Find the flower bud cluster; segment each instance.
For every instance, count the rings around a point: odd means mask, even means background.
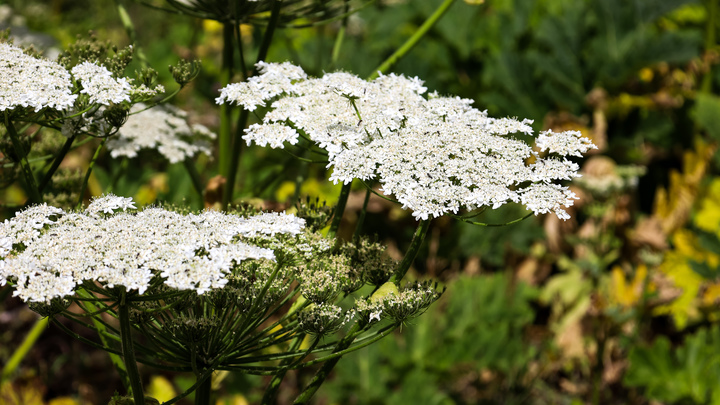
[[[393,272],[397,263],[386,254],[384,245],[372,240],[368,237],[364,236],[357,240],[343,244],[340,248],[340,253],[350,258],[350,266],[355,274],[365,283],[373,285],[381,285],[389,279]]]
[[[327,152],[332,173],[331,180],[347,184],[354,179],[378,180],[385,195],[392,195],[419,219],[488,206],[494,208],[509,202],[520,202],[536,214],[552,212],[562,219],[570,218],[564,208],[571,206],[576,197],[574,193],[557,182],[579,177],[577,165],[565,156],[579,156],[595,146],[577,131],[555,133],[548,131],[541,133],[537,141],[538,148],[550,154],[543,157],[529,145],[510,135],[517,133],[532,135],[531,121],[508,118],[493,118],[469,105],[473,101],[452,97],[442,97],[434,93],[425,98],[426,89],[420,79],[390,74],[369,82],[345,72],[328,73],[321,78],[308,78],[302,69],[286,62],[281,64],[260,63],[258,67],[261,74],[241,83],[231,84],[221,90],[217,103],[234,103],[252,112],[259,106],[270,106],[262,122],[248,128],[243,138],[248,144],[269,145],[275,148],[300,142],[300,134]]]
[[[353,312],[343,312],[342,308],[331,304],[327,304],[323,303],[318,305],[312,304],[299,313],[298,318],[299,327],[302,332],[318,336],[323,336],[335,332],[352,319],[354,315]]]
[[[366,324],[388,318],[397,323],[405,323],[411,319],[420,315],[434,302],[439,298],[442,292],[437,290],[437,285],[433,285],[429,282],[418,282],[413,284],[409,284],[399,290],[393,282],[388,282],[383,285],[371,296],[366,300],[360,300],[356,301],[356,306],[359,318]]]

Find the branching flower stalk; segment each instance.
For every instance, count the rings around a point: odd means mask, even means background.
[[[498,207],[509,202],[522,203],[533,215],[553,213],[562,219],[570,218],[564,208],[571,206],[576,197],[569,188],[557,183],[578,177],[579,166],[565,156],[579,156],[596,146],[576,131],[557,133],[545,131],[536,140],[537,151],[511,134],[515,133],[532,134],[531,120],[488,117],[486,112],[472,108],[470,100],[439,96],[436,92],[424,97],[426,89],[420,79],[394,75],[382,75],[369,82],[347,73],[327,73],[321,78],[309,78],[301,68],[288,63],[276,64],[258,63],[260,75],[222,89],[217,103],[235,103],[252,112],[261,105],[268,109],[261,123],[250,126],[243,137],[247,142],[275,148],[309,143],[326,151],[332,172],[330,180],[344,183],[329,233],[334,236],[342,217],[343,205],[353,180],[378,182],[384,195],[393,197],[420,222],[407,253],[395,271],[393,288],[397,288],[421,247],[432,218],[448,214],[473,223],[458,213],[462,210],[472,211]],[[328,360],[298,399],[299,403],[305,403],[323,382],[336,362],[334,358]],[[334,350],[340,354],[354,343],[352,331],[338,343]],[[379,317],[382,311],[370,305],[371,318]]]
[[[260,375],[274,375],[327,360],[335,360],[390,333],[379,321],[386,318],[392,327],[419,313],[439,297],[440,291],[426,285],[410,285],[374,302],[372,319],[367,309],[368,297],[354,297],[350,294],[368,283],[377,287],[389,279],[396,264],[384,256],[382,246],[364,240],[333,250],[334,242],[305,227],[306,221],[293,215],[262,213],[244,217],[210,211],[186,215],[151,206],[137,211],[131,199],[109,195],[96,199],[83,211],[69,212],[45,205],[31,207],[0,226],[1,265],[0,282],[12,284],[17,295],[45,317],[62,316],[105,337],[101,342],[83,341],[122,356],[136,403],[143,399],[135,362],[173,371],[191,371],[197,378],[196,404],[206,404],[210,394],[205,380],[208,370],[231,370]],[[330,337],[350,324],[356,325],[344,334],[350,343],[334,354],[322,355],[336,348],[339,340],[320,341],[322,337]],[[296,341],[311,335],[314,343],[301,350]],[[401,314],[391,312],[400,302],[407,309]],[[288,348],[284,351],[265,353],[270,346]],[[70,303],[75,302],[82,312],[70,312]],[[408,299],[396,300],[407,291],[415,291]],[[344,310],[337,304],[347,299],[350,309]],[[117,319],[117,323],[105,321],[104,314]],[[418,301],[417,294],[427,298]]]

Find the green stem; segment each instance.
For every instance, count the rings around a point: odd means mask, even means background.
[[[45,188],[49,183],[53,175],[59,167],[60,165],[71,148],[76,136],[74,132],[66,141],[60,151],[59,151],[52,164],[44,176],[40,184],[38,189],[41,194]]]
[[[229,104],[226,103],[221,105],[221,123],[218,144],[219,156],[219,166],[221,175],[227,179],[229,174],[232,148],[231,129],[232,131],[232,115],[233,111]],[[225,23],[223,27],[223,50],[222,55],[223,87],[231,83],[233,77],[234,63],[234,50],[233,37],[234,23]]]
[[[111,352],[107,352],[113,365],[118,373],[124,386],[127,391],[131,391],[130,383],[126,369],[121,357],[117,354]],[[98,335],[104,347],[110,347],[107,336],[107,329],[104,324],[94,317],[92,317],[92,321],[95,327],[98,331]],[[80,297],[87,298],[94,297],[93,295],[83,290],[79,289],[78,288],[77,293]],[[85,302],[85,304],[89,310],[93,312],[98,310],[97,306],[91,302]]]
[[[288,370],[284,368],[273,376],[263,396],[261,404],[264,405],[270,405],[275,404],[280,385]],[[305,335],[303,334],[297,336],[290,346],[288,351],[293,352],[299,348]],[[286,358],[281,364],[282,367],[288,365],[292,362],[292,358]]]
[[[491,227],[502,227],[514,224],[522,221],[528,218],[533,215],[533,211],[524,216],[511,221],[505,223],[495,224],[491,224],[473,221],[469,220],[467,216],[460,216],[449,213],[447,215],[458,220],[478,226]],[[479,215],[482,211],[480,213],[471,215],[474,216]]]
[[[227,140],[228,146],[232,144],[230,155],[226,158],[229,160],[227,164],[228,168],[225,177],[227,179],[223,196],[222,206],[227,209],[233,197],[236,179],[242,151],[242,135],[250,113],[244,109],[240,113],[237,124],[235,138]],[[257,72],[257,62],[265,60],[275,32],[279,19],[283,1],[281,0],[273,0],[271,16],[263,37],[263,41],[259,50],[256,61],[250,76],[254,76]],[[238,29],[238,46],[241,53],[241,59],[243,59],[241,38]],[[244,65],[240,67],[244,70]],[[223,167],[221,161],[221,168]]]
[[[339,360],[340,356],[327,360],[317,372],[309,384],[299,395],[294,402],[294,404],[306,404],[312,397],[323,383]],[[333,353],[341,352],[349,347],[354,340],[354,335],[360,328],[356,322],[346,336],[338,343]]]
[[[100,144],[96,150],[90,162],[84,179],[82,185],[77,205],[78,209],[82,208],[82,204],[84,199],[84,197],[92,170],[99,156],[101,151],[105,144],[108,138],[106,137],[102,139]]]
[[[341,48],[344,38],[348,21],[347,17],[342,19],[342,24],[339,30],[333,47],[331,59],[331,67],[336,68]],[[346,13],[349,9],[349,5],[346,0],[344,7]]]
[[[426,235],[430,225],[431,219],[420,220],[410,245],[403,259],[398,266],[395,273],[391,279],[395,284],[399,284],[407,272],[417,255]]]
[[[135,28],[131,18],[125,7],[122,3],[122,0],[116,0],[116,5],[119,16],[125,30],[128,36],[130,42],[133,46],[133,50],[137,55],[142,67],[147,67],[148,65],[147,57],[139,46],[137,45]]]
[[[194,187],[200,199],[200,204],[202,207],[204,200],[204,188],[202,180],[193,160],[188,156],[183,162],[183,164],[190,177]]]
[[[129,306],[126,297],[127,292],[123,291],[121,296],[121,300],[119,306],[119,316],[121,340],[121,346],[128,377],[131,387],[130,394],[133,396],[135,405],[144,405],[144,395],[140,375],[137,366],[131,333],[131,328],[129,314]]]
[[[707,20],[706,33],[705,38],[704,51],[707,52],[715,48],[716,42],[716,28],[717,22],[718,0],[706,0],[707,16],[708,14]],[[700,89],[700,93],[709,94],[712,90],[712,85],[713,71],[711,68],[703,77]]]
[[[21,345],[14,352],[3,368],[0,377],[0,383],[8,379],[14,372],[20,364],[22,360],[33,346],[42,333],[46,328],[50,319],[46,317],[38,320],[30,331],[26,336]]]
[[[331,60],[331,65],[333,68],[336,67],[339,56],[342,43],[343,42],[346,29],[345,19],[343,24],[340,28],[337,35],[333,48]]]
[[[350,347],[357,336],[356,332],[360,329],[356,323],[345,337],[338,344],[332,354],[303,364],[303,367],[322,362],[324,362],[322,367],[315,375],[309,384],[300,394],[294,402],[295,405],[302,405],[307,404],[323,383],[342,356],[348,353],[370,345],[385,337],[395,329],[397,325],[392,325],[372,339],[350,348]]]
[[[368,189],[363,203],[363,206],[358,219],[353,237],[353,240],[356,241],[360,238],[362,228],[365,218],[370,197],[371,193],[371,189]]]
[[[345,184],[343,184],[333,216],[333,219],[328,232],[328,237],[331,238],[337,234],[347,202],[350,193],[352,182]]]
[[[242,134],[247,122],[248,116],[248,111],[243,109],[240,113],[237,123],[235,136],[232,140],[232,151],[230,155],[229,170],[226,177],[227,180],[225,186],[222,203],[222,207],[226,210],[232,201],[237,175],[241,154],[242,156],[242,146],[243,142],[242,138]]]
[[[266,59],[269,48],[272,42],[275,30],[277,27],[279,19],[282,6],[283,0],[273,0],[271,15],[268,25],[264,34],[263,41],[259,50],[257,57],[256,62],[264,61]],[[253,75],[257,72],[255,67],[253,70]]]
[[[212,388],[212,375],[209,377],[205,377],[202,381],[198,386],[195,393],[195,405],[208,405],[211,403],[210,400]],[[202,375],[198,375],[198,379],[202,379]]]
[[[379,77],[379,73],[383,73],[387,71],[392,67],[403,57],[412,50],[419,41],[440,19],[455,1],[456,0],[444,0],[443,2],[435,11],[404,44],[389,57],[370,75],[369,80],[373,80]]]
[[[199,389],[199,386],[205,383],[205,381],[212,379],[212,374],[213,370],[208,368],[202,375],[197,378],[195,383],[181,394],[178,396],[168,401],[162,403],[161,405],[170,405],[175,403],[184,398],[197,389]]]
[[[27,159],[27,154],[25,153],[18,134],[13,124],[10,120],[8,111],[5,111],[5,125],[12,142],[13,148],[17,156],[19,157],[23,175],[27,184],[27,190],[29,194],[29,203],[38,203],[42,202],[42,197],[36,182],[29,163]]]

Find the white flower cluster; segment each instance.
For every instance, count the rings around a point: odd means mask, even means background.
[[[126,123],[120,129],[117,136],[108,140],[107,145],[113,159],[122,156],[132,158],[142,149],[155,149],[172,163],[180,162],[199,153],[211,155],[211,145],[210,140],[215,139],[215,134],[205,127],[198,124],[190,126],[187,122],[187,116],[185,112],[173,106],[165,105],[152,108],[145,110],[146,106],[139,102],[132,107]]]
[[[308,78],[302,69],[287,62],[280,64],[276,64],[260,62],[257,64],[258,72],[262,75],[249,78],[247,82],[241,83],[230,84],[221,90],[221,96],[215,99],[218,104],[223,104],[225,101],[230,102],[234,102],[245,107],[248,111],[253,111],[259,106],[265,106],[265,101],[282,93],[292,86],[294,81]]]
[[[36,58],[25,54],[20,48],[4,43],[0,43],[0,111],[21,107],[32,107],[36,112],[46,107],[61,110],[72,106],[78,95],[71,94],[72,84],[69,73],[63,67],[56,63],[48,60]]]
[[[463,208],[473,209],[485,206],[496,208],[508,202],[521,202],[536,214],[551,212],[564,219],[570,218],[563,208],[571,206],[576,196],[568,188],[554,183],[578,177],[578,165],[563,158],[569,155],[578,155],[596,146],[576,132],[553,133],[549,131],[541,134],[537,146],[553,154],[543,158],[529,145],[508,135],[515,133],[532,134],[531,121],[508,118],[495,119],[469,105],[473,101],[454,97],[441,97],[434,93],[425,98],[422,80],[390,74],[369,82],[344,72],[326,74],[321,78],[307,78],[300,68],[285,63],[259,65],[261,74],[243,83],[232,84],[221,90],[217,103],[235,103],[251,111],[274,99],[261,124],[250,126],[243,138],[249,143],[281,148],[283,143],[298,143],[298,130],[327,152],[334,182],[348,183],[355,178],[364,180],[377,179],[386,195],[392,195],[418,218],[437,217]]]
[[[10,281],[16,286],[14,294],[26,301],[47,302],[56,297],[71,295],[77,285],[87,280],[98,282],[108,287],[121,286],[143,293],[153,280],[162,279],[165,285],[177,289],[192,289],[202,294],[212,289],[221,288],[228,282],[228,273],[240,262],[250,259],[275,259],[272,250],[243,242],[242,238],[259,232],[266,234],[296,234],[302,231],[304,221],[291,215],[269,214],[247,218],[210,211],[197,214],[183,215],[160,208],[149,208],[135,213],[119,212],[134,208],[132,200],[109,195],[96,199],[83,213],[68,213],[56,208],[43,205],[32,207],[0,225],[0,252],[4,258],[0,263],[0,285]]]
[[[122,78],[116,79],[112,77],[112,73],[103,66],[89,62],[84,62],[73,67],[71,71],[76,80],[79,80],[83,88],[80,93],[89,95],[91,103],[96,103],[106,105],[113,103],[120,103],[123,101],[130,101],[130,94],[132,87],[126,78]]]

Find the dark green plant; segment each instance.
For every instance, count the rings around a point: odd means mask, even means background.
[[[703,328],[685,338],[683,344],[673,348],[669,339],[664,336],[658,337],[652,345],[639,345],[631,350],[629,356],[629,366],[624,378],[624,385],[642,390],[647,398],[669,403],[686,404],[720,404],[720,351],[720,327],[716,325],[708,328]]]

